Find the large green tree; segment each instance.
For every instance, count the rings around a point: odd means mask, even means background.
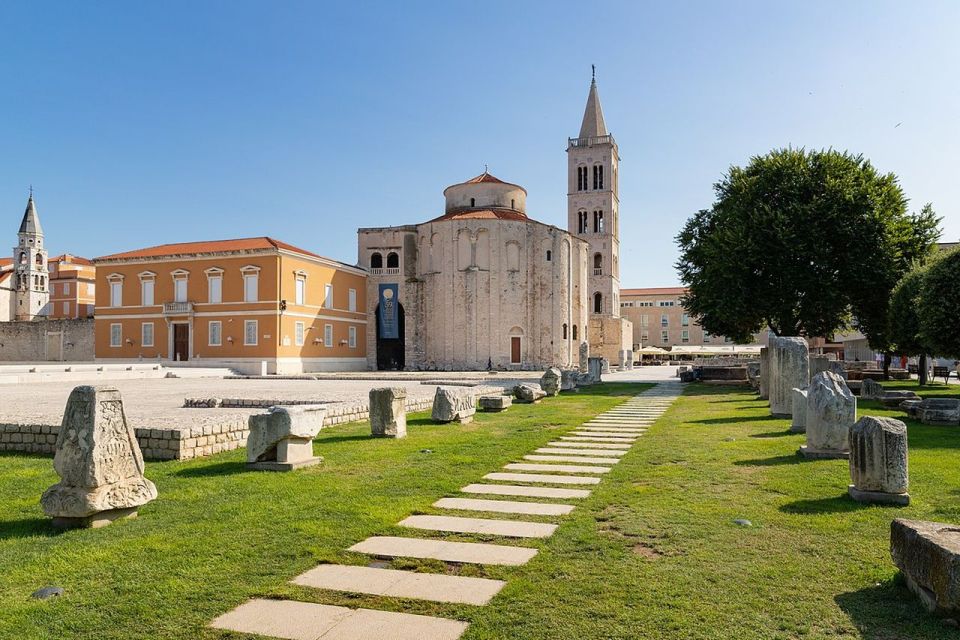
[[[812,151],[788,148],[753,158],[746,167],[734,167],[715,185],[716,203],[692,216],[677,237],[682,254],[676,265],[683,283],[690,289],[684,304],[707,331],[744,342],[767,326],[778,336],[829,336],[850,325],[853,315],[868,337],[884,339],[889,294],[911,264],[927,253],[936,237],[936,220],[907,214],[904,195],[894,174],[881,174],[863,157],[831,150]],[[879,303],[881,312],[871,308]]]
[[[920,324],[920,337],[934,355],[951,358],[960,359],[960,249],[955,249],[938,254],[929,266],[924,277],[923,288],[919,306]]]
[[[926,272],[926,265],[918,265],[907,273],[894,289],[891,296],[889,306],[889,324],[888,337],[897,353],[919,357],[919,381],[921,385],[927,384],[927,355],[931,350],[921,337],[921,323],[920,306]]]

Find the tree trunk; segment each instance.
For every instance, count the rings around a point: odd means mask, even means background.
[[[883,357],[883,379],[888,382],[890,378],[889,372],[892,356],[889,352],[884,352]]]
[[[928,384],[927,357],[925,353],[919,356],[918,372],[919,382],[919,386],[924,386]]]

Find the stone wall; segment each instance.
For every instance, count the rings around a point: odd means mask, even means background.
[[[136,428],[135,433],[145,459],[156,460],[188,459],[213,455],[245,446],[248,434],[247,415],[207,417],[199,417],[188,426],[165,429]],[[11,451],[52,455],[55,450],[56,439],[60,429],[60,425],[41,425],[0,423],[0,451]],[[354,405],[342,405],[329,408],[323,422],[325,427],[363,420],[369,417],[367,402]],[[425,411],[432,407],[432,398],[406,401],[407,412]]]
[[[0,362],[15,362],[68,361],[73,362],[94,361],[94,319],[81,319],[79,320],[47,320],[12,322],[0,322]]]

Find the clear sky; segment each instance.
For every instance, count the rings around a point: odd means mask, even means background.
[[[960,240],[960,2],[532,2],[173,2],[157,2],[3,2],[0,11],[0,207],[8,246],[13,247],[29,184],[33,184],[50,254],[67,251],[89,257],[168,242],[270,235],[343,261],[356,262],[356,227],[422,222],[442,213],[444,187],[481,173],[486,162],[497,177],[526,186],[530,216],[557,226],[566,226],[566,139],[578,133],[594,62],[607,125],[621,146],[621,282],[627,287],[675,285],[675,235],[689,214],[712,203],[712,185],[731,166],[778,146],[831,147],[862,153],[882,170],[898,174],[914,210],[929,200],[944,218],[945,240]]]

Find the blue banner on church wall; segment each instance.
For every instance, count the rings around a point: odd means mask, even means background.
[[[398,287],[398,284],[379,284],[379,338],[384,339],[399,339]]]

